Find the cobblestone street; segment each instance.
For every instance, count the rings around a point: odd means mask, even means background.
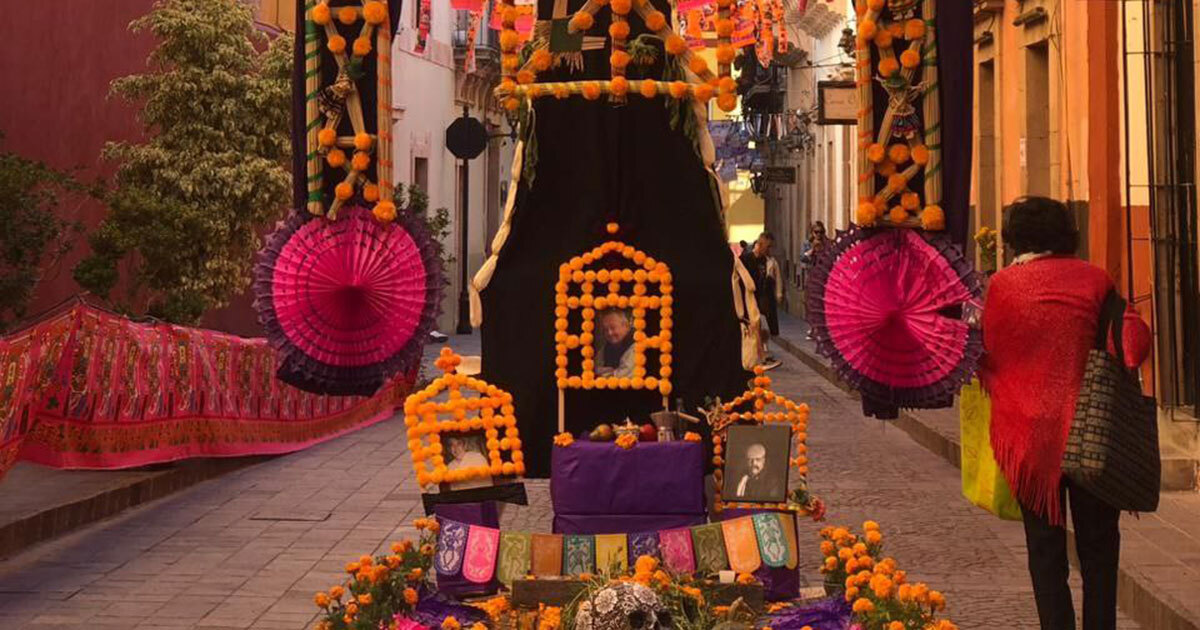
[[[250,628],[299,630],[316,618],[311,595],[336,583],[346,560],[384,548],[391,541],[416,534],[408,525],[419,513],[419,495],[404,444],[403,423],[396,419],[308,450],[239,470],[29,550],[0,564],[0,629]],[[828,522],[858,526],[865,518],[879,521],[883,528],[887,549],[913,577],[947,593],[950,617],[963,628],[1036,629],[1036,617],[1025,567],[1021,524],[1000,521],[965,502],[959,494],[959,472],[888,424],[862,418],[856,401],[790,356],[772,375],[777,390],[814,408],[809,435],[812,489],[829,504]],[[550,510],[547,482],[530,481],[530,506],[506,508],[503,526],[549,532]],[[803,523],[800,540],[806,568],[818,566],[817,524]],[[805,574],[811,584],[820,584],[815,568]],[[1138,627],[1124,619],[1121,628]]]

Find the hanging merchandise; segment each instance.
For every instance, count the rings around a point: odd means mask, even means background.
[[[432,13],[432,0],[420,0],[417,6],[418,16],[418,25],[416,41],[413,52],[418,55],[424,55],[427,49],[431,27]]]

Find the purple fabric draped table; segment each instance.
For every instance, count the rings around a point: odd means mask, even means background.
[[[775,568],[768,567],[764,564],[753,574],[763,584],[767,601],[784,601],[794,599],[799,596],[800,587],[799,566],[795,569],[789,569],[785,567]],[[779,512],[775,510],[745,509],[728,508],[714,515],[714,521],[729,520],[758,513]]]
[[[622,449],[611,442],[590,442],[579,440],[566,447],[552,447],[551,495],[554,512],[553,529],[555,533],[576,534],[634,533],[699,525],[707,522],[704,492],[704,452],[702,444],[694,442],[641,442],[629,450]]]

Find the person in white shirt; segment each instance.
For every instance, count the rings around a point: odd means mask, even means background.
[[[781,500],[776,498],[783,493],[778,480],[773,480],[764,475],[767,459],[767,449],[761,443],[754,443],[747,448],[745,454],[745,473],[741,478],[736,486],[735,497],[740,499],[764,501]]]
[[[468,469],[480,467],[487,467],[489,463],[485,455],[476,448],[470,448],[471,444],[468,438],[460,437],[451,437],[446,441],[452,458],[447,465],[447,470],[453,470]],[[492,482],[490,478],[465,480],[451,485],[455,490],[491,486]]]

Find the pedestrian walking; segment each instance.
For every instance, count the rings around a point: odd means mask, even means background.
[[[782,292],[781,276],[778,264],[770,254],[774,239],[772,233],[763,231],[755,242],[752,248],[744,249],[741,255],[742,262],[750,274],[755,286],[755,299],[761,315],[760,327],[765,325],[766,329],[760,336],[761,353],[764,358],[762,363],[766,369],[772,369],[781,365],[779,361],[770,355],[767,343],[769,336],[777,336],[779,332],[778,314],[777,310]]]
[[[1116,626],[1117,573],[1120,544],[1119,511],[1062,476],[1062,460],[1090,348],[1095,346],[1102,305],[1115,286],[1105,271],[1075,257],[1079,236],[1066,205],[1047,198],[1025,197],[1006,208],[1001,240],[1015,256],[1014,264],[991,277],[983,309],[982,324],[986,352],[981,377],[992,403],[990,438],[997,461],[1023,510],[1029,567],[1042,630],[1075,630],[1075,613],[1068,581],[1069,570],[1065,521],[1069,501],[1083,580],[1083,630],[1113,630]],[[1150,332],[1132,307],[1124,315],[1124,355],[1130,368],[1140,365],[1148,355]]]
[[[805,278],[800,286],[807,286],[807,274],[820,256],[829,247],[829,242],[823,222],[817,221],[811,224],[808,237],[803,245],[800,259]],[[806,335],[806,340],[814,340],[811,325]]]

